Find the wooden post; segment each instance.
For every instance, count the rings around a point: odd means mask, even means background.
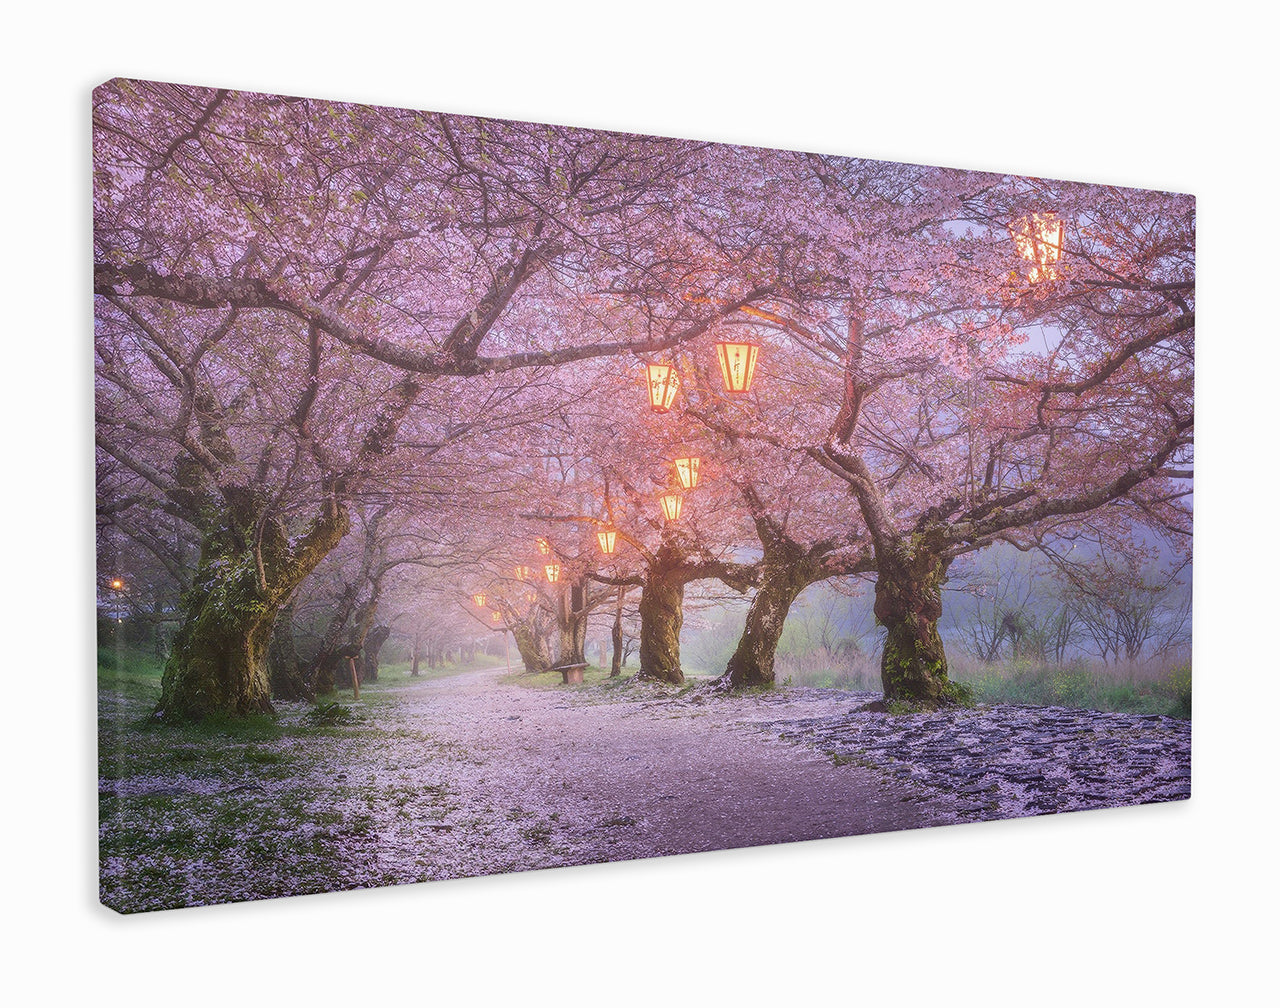
[[[359,700],[360,690],[360,684],[359,675],[355,659],[354,657],[348,656],[353,686],[353,700]]]

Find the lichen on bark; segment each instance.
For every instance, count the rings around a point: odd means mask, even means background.
[[[896,546],[889,555],[880,558],[875,597],[875,617],[887,630],[881,661],[881,674],[886,702],[911,710],[934,710],[948,706],[972,706],[972,696],[968,687],[950,680],[944,646],[938,630],[938,621],[941,615],[941,589],[949,562],[941,557],[939,550],[931,548],[926,537],[918,535]]]

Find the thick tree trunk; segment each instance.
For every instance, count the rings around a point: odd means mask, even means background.
[[[313,698],[309,682],[303,673],[296,650],[293,633],[293,604],[284,605],[277,615],[268,652],[268,663],[272,698],[280,700],[308,700]]]
[[[346,511],[331,503],[299,539],[291,540],[284,525],[276,520],[254,529],[255,502],[249,490],[223,488],[230,507],[226,526],[206,535],[193,587],[184,598],[184,615],[165,669],[158,711],[175,718],[200,718],[213,714],[245,715],[273,711],[266,657],[278,611],[297,586],[336,545],[350,526]]]
[[[682,625],[684,580],[659,571],[651,570],[643,586],[639,602],[640,628],[639,678],[646,678],[674,684],[683,684],[684,677],[680,664],[680,633]]]
[[[610,672],[610,677],[617,677],[621,675],[623,664],[623,628],[622,621],[624,592],[620,588],[611,632],[612,650],[612,656]]]
[[[945,577],[947,562],[917,546],[914,551],[903,546],[892,557],[880,559],[874,612],[878,622],[888,629],[880,668],[886,701],[899,703],[916,710],[934,710],[947,706],[971,704],[971,694],[967,687],[953,682],[947,678],[947,661],[937,625],[941,612],[941,587]]]
[[[550,650],[544,637],[538,631],[527,625],[517,622],[511,628],[513,637],[527,673],[536,674],[549,671],[553,663]]]
[[[379,625],[371,628],[365,637],[363,660],[361,675],[363,681],[376,682],[378,677],[379,653],[390,635],[391,629],[387,626]]]
[[[200,718],[217,712],[241,716],[257,713],[275,713],[270,700],[270,685],[266,659],[275,614],[244,607],[229,609],[221,603],[215,590],[192,590],[186,602],[187,615],[175,637],[173,649],[162,680],[162,695],[159,708],[167,717]]]
[[[812,580],[801,567],[773,566],[762,575],[758,591],[749,608],[742,637],[728,663],[725,674],[733,689],[773,687],[775,681],[774,661],[788,611],[797,597]]]
[[[318,650],[312,662],[311,677],[315,694],[324,695],[334,692],[336,688],[350,686],[349,675],[344,668],[343,634],[354,610],[358,586],[346,585],[329,620]]]
[[[587,612],[564,612],[559,620],[558,659],[558,665],[586,664],[585,649],[587,625]]]

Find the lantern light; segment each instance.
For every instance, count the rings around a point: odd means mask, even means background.
[[[112,589],[119,591],[124,588],[124,583],[122,579],[117,578],[112,580],[110,585]]]
[[[494,611],[491,618],[493,622],[500,622],[502,618],[500,612]]]
[[[555,583],[559,581],[561,568],[559,564],[549,564],[545,566],[546,577],[549,583]]]
[[[651,410],[658,413],[664,413],[670,410],[680,385],[679,375],[673,365],[662,363],[651,363],[646,365],[649,400]]]
[[[757,362],[760,346],[755,343],[723,340],[715,343],[717,355],[726,392],[733,394],[744,394],[750,391]]]
[[[668,522],[673,522],[679,519],[681,513],[683,500],[682,495],[674,492],[665,494],[660,497],[660,503],[664,517]]]
[[[674,459],[674,467],[681,486],[686,490],[692,490],[697,486],[699,479],[700,457],[683,457]]]
[[[532,573],[531,568],[526,565],[519,565],[514,568],[514,573],[517,580],[524,581],[528,580]]]
[[[537,537],[536,544],[539,552],[544,555],[549,555],[551,552],[551,545],[548,539],[544,537]]]
[[[1042,214],[1032,214],[1011,222],[1009,229],[1018,255],[1032,264],[1028,272],[1028,279],[1033,283],[1043,279],[1050,280],[1056,278],[1057,272],[1054,267],[1061,257],[1064,235],[1064,224],[1053,211]]]
[[[472,595],[472,600],[477,607],[484,607],[487,602],[487,595],[483,593],[476,593]]]
[[[602,552],[606,555],[613,555],[616,549],[617,530],[610,527],[597,532],[597,538]]]

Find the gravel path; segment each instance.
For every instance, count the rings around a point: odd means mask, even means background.
[[[873,694],[792,688],[764,695],[725,697],[704,686],[690,691],[626,683],[575,690],[545,690],[503,684],[496,668],[381,691],[355,730],[305,731],[307,706],[286,705],[284,737],[268,743],[168,746],[132,755],[120,749],[119,767],[100,780],[103,900],[119,910],[145,910],[628,859],[1184,798],[1190,794],[1190,723],[1167,718],[1005,705],[899,717],[860,711]],[[104,710],[122,724],[143,713],[108,693]]]
[[[363,807],[370,792],[403,798],[393,814],[374,812],[381,825],[347,850],[353,862],[364,864],[362,884],[378,884],[664,855],[919,827],[957,821],[954,802],[928,798],[871,768],[836,762],[827,753],[789,743],[751,721],[753,716],[804,718],[830,709],[831,695],[809,690],[794,699],[672,697],[660,688],[631,692],[620,702],[600,689],[572,693],[501,685],[494,670],[441,679],[398,693],[394,710],[378,718],[397,738],[377,754],[377,766],[351,771],[361,790],[352,800]]]

